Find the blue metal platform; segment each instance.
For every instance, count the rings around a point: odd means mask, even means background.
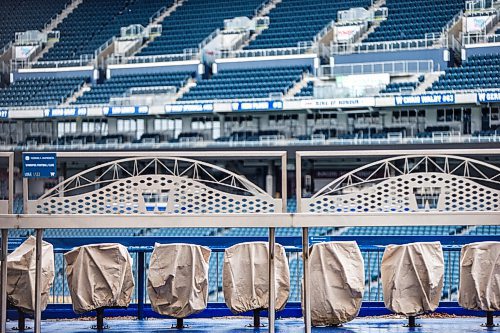
[[[313,332],[358,333],[405,333],[409,332],[422,333],[444,332],[451,331],[455,333],[471,333],[500,332],[500,327],[492,328],[485,328],[480,326],[485,322],[485,318],[475,317],[456,317],[458,318],[435,319],[417,319],[417,323],[422,327],[412,328],[404,327],[406,319],[368,318],[358,318],[342,327],[323,327],[313,328]],[[111,327],[104,331],[109,333],[164,332],[205,332],[209,333],[224,332],[268,332],[267,327],[259,328],[245,327],[253,322],[250,316],[248,319],[244,318],[232,319],[223,318],[219,319],[186,319],[184,324],[190,326],[182,330],[173,329],[171,325],[175,325],[175,320],[111,320],[106,323]],[[75,321],[42,321],[42,332],[47,333],[82,333],[97,332],[89,328],[96,322],[90,321],[73,320]],[[276,332],[298,333],[304,331],[304,325],[300,318],[282,319],[276,321]],[[12,329],[18,322],[12,321],[7,324],[8,332],[19,332]],[[32,327],[34,322],[27,320],[27,326]],[[263,317],[263,324],[268,323]]]

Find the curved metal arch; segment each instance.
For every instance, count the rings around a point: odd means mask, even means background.
[[[177,157],[163,157],[159,158],[145,157],[135,157],[111,161],[85,170],[69,178],[55,186],[44,194],[37,200],[42,200],[52,197],[64,195],[66,192],[84,188],[90,186],[108,184],[118,180],[127,178],[129,177],[118,177],[118,170],[128,173],[130,177],[146,175],[142,173],[155,162],[155,171],[158,167],[157,163],[161,163],[164,169],[170,171],[172,176],[184,177],[193,167],[193,176],[202,172],[212,180],[206,180],[192,177],[191,179],[207,184],[215,184],[234,189],[245,191],[251,194],[269,195],[265,191],[244,177],[228,170],[212,164],[187,158]],[[217,179],[208,173],[202,166],[216,170],[225,173],[227,176],[221,179]],[[97,170],[106,168],[106,171],[95,180],[87,179],[84,175]],[[120,163],[134,162],[134,170],[131,172],[120,166]],[[169,160],[174,161],[174,171],[162,164],[161,160]],[[188,167],[183,170],[179,170],[178,161],[182,162],[193,163]],[[147,165],[139,169],[137,162],[147,160],[152,160]],[[109,180],[101,180],[108,172],[113,172],[113,178]],[[238,182],[242,187],[238,186]],[[74,187],[69,186],[74,185]]]
[[[500,168],[491,164],[476,160],[460,156],[452,155],[407,155],[388,158],[370,163],[354,170],[334,180],[325,186],[312,196],[311,199],[320,197],[326,195],[332,195],[336,192],[344,190],[350,187],[371,183],[379,182],[394,177],[410,174],[419,166],[425,162],[426,170],[430,164],[440,170],[444,174],[448,174],[462,177],[473,180],[480,180],[500,184]],[[493,177],[488,177],[474,165],[480,165],[496,172]],[[355,174],[367,170],[377,165],[381,165],[364,178]],[[449,160],[458,160],[462,163],[450,170]],[[394,165],[393,163],[402,160],[405,162],[402,170]],[[471,168],[484,177],[476,177],[470,176],[470,172]],[[439,159],[444,159],[445,162],[443,166],[439,166],[433,159]],[[410,168],[408,161],[411,159],[421,159]],[[382,170],[384,171],[384,177],[375,178],[375,175]],[[392,170],[400,173],[398,175],[387,175]],[[455,174],[462,169],[463,167],[463,174]]]

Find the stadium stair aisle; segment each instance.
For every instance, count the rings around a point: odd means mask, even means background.
[[[147,56],[173,54],[181,54],[186,49],[198,49],[200,43],[218,28],[223,28],[224,24],[224,20],[245,16],[250,18],[253,17],[255,10],[262,4],[263,0],[234,0],[230,1],[224,0],[186,0],[182,5],[162,22],[163,29],[162,35],[158,37],[140,52],[137,56]]]

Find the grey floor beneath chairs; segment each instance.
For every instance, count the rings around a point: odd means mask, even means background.
[[[412,328],[402,327],[406,320],[400,319],[369,318],[358,318],[342,327],[338,328],[314,328],[313,332],[360,333],[400,333],[413,332],[417,333],[448,332],[459,333],[500,332],[500,327],[489,329],[479,326],[486,320],[482,318],[459,318],[437,319],[421,319],[417,321],[422,326],[418,328]],[[248,319],[194,319],[186,320],[185,324],[191,326],[181,332],[208,332],[212,333],[219,332],[267,332],[267,328],[254,329],[245,326],[252,321]],[[170,327],[175,324],[175,320],[146,320],[142,321],[132,320],[111,320],[107,322],[111,328],[104,331],[108,333],[157,332],[177,332]],[[94,332],[90,328],[92,321],[43,321],[42,326],[42,333],[85,333]],[[303,332],[304,328],[301,319],[282,319],[277,321],[277,332],[285,332],[296,333]],[[15,322],[9,322],[7,332],[19,332],[13,330]],[[28,326],[33,326],[30,320]],[[500,318],[495,318],[497,323]]]

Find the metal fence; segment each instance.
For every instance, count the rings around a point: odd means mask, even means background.
[[[133,259],[133,271],[136,284],[131,303],[138,304],[149,304],[147,293],[147,272],[154,241],[165,244],[172,243],[191,243],[209,246],[212,251],[209,270],[209,303],[224,303],[224,298],[222,286],[223,257],[225,248],[242,242],[253,241],[267,241],[266,237],[120,237],[108,238],[95,237],[87,238],[49,238],[45,240],[54,244],[56,271],[54,284],[52,288],[49,300],[49,304],[70,304],[71,300],[65,273],[66,266],[63,255],[73,247],[84,244],[108,242],[118,242],[127,246]],[[444,285],[441,300],[446,301],[457,301],[458,297],[459,269],[459,260],[461,245],[468,243],[490,239],[496,236],[328,236],[324,237],[310,237],[311,243],[335,239],[336,241],[357,240],[365,262],[365,291],[363,300],[371,302],[383,302],[383,296],[380,270],[385,244],[402,244],[408,242],[442,240],[445,266],[444,271]],[[278,237],[276,241],[284,246],[289,264],[291,288],[289,302],[301,302],[301,285],[303,268],[302,257],[301,237]],[[12,239],[19,244],[23,239]]]

